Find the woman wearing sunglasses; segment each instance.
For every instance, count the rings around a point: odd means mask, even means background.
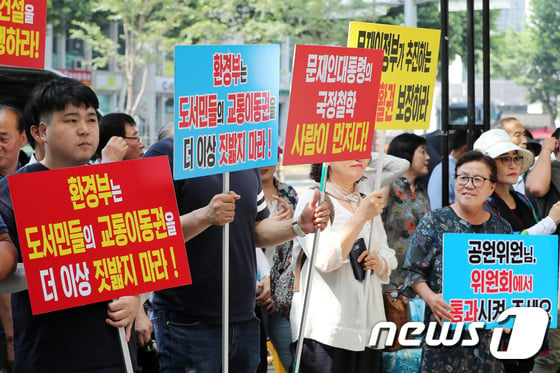
[[[513,231],[531,234],[553,234],[560,221],[560,203],[555,203],[549,212],[547,217],[539,222],[534,208],[526,196],[513,190],[511,186],[516,184],[519,177],[528,170],[533,161],[533,153],[512,143],[507,133],[501,129],[494,129],[483,133],[475,143],[473,148],[486,154],[495,159],[497,166],[497,182],[494,192],[487,200],[487,207],[510,223]],[[529,359],[504,361],[505,372],[529,372],[533,369],[534,358]]]
[[[474,148],[494,158],[497,164],[498,174],[495,192],[487,199],[487,206],[510,223],[514,232],[520,232],[528,229],[528,234],[553,234],[560,221],[560,204],[556,203],[550,210],[547,217],[539,223],[535,209],[526,196],[513,190],[511,186],[516,184],[518,177],[526,172],[533,162],[533,153],[514,144],[504,130],[498,129],[492,129],[482,134],[474,144]]]

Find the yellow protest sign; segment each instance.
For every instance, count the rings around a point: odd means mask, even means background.
[[[383,66],[375,122],[375,128],[384,130],[391,129],[412,130],[429,128],[435,83],[440,41],[440,30],[407,27],[358,22],[350,22],[348,41],[348,47],[379,49],[384,50]]]

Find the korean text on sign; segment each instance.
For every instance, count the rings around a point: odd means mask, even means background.
[[[168,161],[165,157],[152,158],[30,173],[17,174],[8,176],[20,240],[21,252],[25,267],[33,314],[53,311],[161,289],[190,283],[190,276]],[[51,191],[48,199],[35,193],[36,185],[49,185]],[[145,170],[150,170],[150,178],[145,178]],[[148,196],[157,196],[157,200]]]
[[[486,323],[486,327],[490,328],[496,325],[496,320],[502,311],[511,307],[540,307],[548,312],[552,324],[556,323],[558,268],[557,236],[500,235],[496,234],[444,234],[443,265],[443,297],[453,308],[452,312],[454,322],[462,321],[466,322],[481,321]]]
[[[371,147],[376,109],[372,102],[377,102],[377,94],[381,72],[382,53],[379,51],[329,47],[305,46],[297,45],[296,51],[290,99],[290,107],[284,157],[284,165],[349,159],[368,158]]]
[[[44,46],[46,19],[46,2],[43,0],[0,0],[0,57],[2,64],[14,66],[42,68],[44,64]]]
[[[376,129],[428,129],[430,121],[436,75],[439,46],[439,30],[435,30],[357,22],[351,22],[348,42],[348,46],[369,49],[380,49],[384,50],[383,65],[383,71],[377,109],[376,122]]]
[[[175,111],[176,130],[175,135],[174,176],[178,179],[196,177],[277,164],[279,64],[279,46],[265,45],[238,45],[236,46],[177,46],[175,50],[175,99],[177,103]]]

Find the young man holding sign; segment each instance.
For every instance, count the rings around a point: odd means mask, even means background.
[[[124,366],[117,328],[125,327],[129,338],[135,315],[140,301],[138,296],[121,297],[109,303],[102,302],[33,316],[28,291],[23,291],[12,295],[13,316],[16,354],[13,372],[123,372]],[[41,162],[28,165],[20,169],[16,173],[27,173],[86,165],[96,151],[99,139],[99,130],[96,110],[99,105],[96,95],[90,88],[75,80],[62,77],[34,90],[30,105],[33,115],[39,122],[39,133],[45,147],[45,157]],[[0,215],[5,221],[10,235],[17,248],[21,251],[7,177],[0,181]],[[48,191],[39,188],[36,193],[44,193],[48,199]]]
[[[231,172],[230,179],[231,192],[222,193],[222,179],[223,175],[219,174],[175,181],[175,189],[190,265],[193,284],[154,292],[152,297],[153,317],[161,372],[195,371],[199,372],[219,372],[221,367],[222,331],[222,225],[230,223],[229,249],[230,253],[230,290],[229,317],[230,321],[229,368],[231,372],[255,372],[259,363],[259,325],[254,313],[256,292],[256,272],[255,247],[270,247],[293,238],[298,234],[303,235],[325,227],[330,213],[327,203],[318,204],[318,190],[300,216],[292,222],[290,207],[282,214],[270,217],[262,189],[259,169]],[[166,155],[171,165],[173,159],[173,137],[168,137],[153,145],[146,153],[146,157]]]

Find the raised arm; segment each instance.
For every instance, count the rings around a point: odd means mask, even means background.
[[[558,145],[558,140],[552,137],[551,137],[544,140],[542,146],[541,151],[533,169],[527,174],[525,185],[526,191],[535,197],[539,198],[544,196],[547,194],[550,187],[551,179],[551,154],[554,152]]]

